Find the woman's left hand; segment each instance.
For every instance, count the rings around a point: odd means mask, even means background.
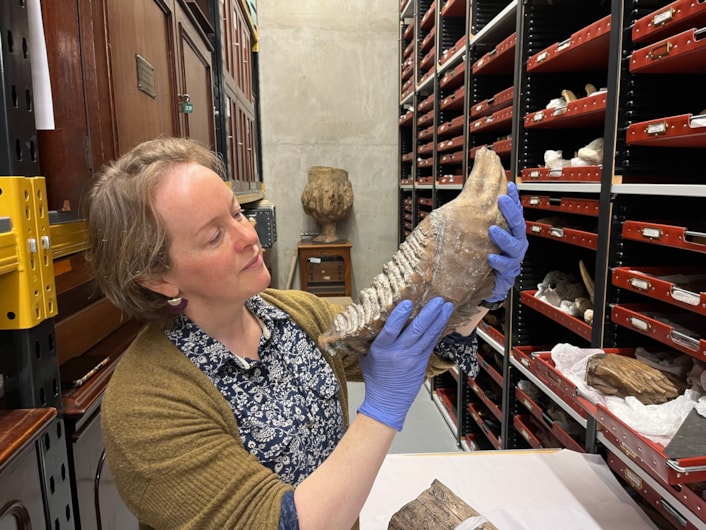
[[[528,242],[526,234],[526,225],[523,215],[523,211],[516,185],[511,182],[508,186],[507,195],[503,195],[498,198],[498,205],[508,224],[509,232],[496,225],[492,225],[489,229],[490,239],[500,248],[501,254],[489,254],[488,259],[489,265],[494,269],[496,278],[492,294],[486,301],[491,302],[498,302],[505,299],[521,269],[521,264],[528,247]]]

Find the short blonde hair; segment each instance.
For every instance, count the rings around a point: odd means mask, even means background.
[[[89,247],[86,256],[93,266],[98,286],[108,299],[126,314],[142,322],[151,322],[166,328],[173,324],[173,316],[167,312],[166,298],[140,284],[140,280],[158,276],[170,268],[168,255],[169,239],[154,209],[153,196],[164,175],[178,165],[194,163],[209,168],[225,179],[225,167],[216,153],[193,140],[181,138],[159,138],[139,144],[117,160],[105,166],[96,176],[87,193],[84,206],[88,230]]]

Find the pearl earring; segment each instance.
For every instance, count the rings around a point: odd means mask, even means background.
[[[179,306],[182,302],[182,298],[180,297],[175,297],[167,300],[167,302],[170,306],[174,307]]]

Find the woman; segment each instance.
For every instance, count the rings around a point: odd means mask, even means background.
[[[148,324],[123,355],[107,387],[102,406],[102,423],[107,458],[122,498],[143,526],[154,528],[349,528],[354,525],[393,438],[423,382],[431,354],[453,308],[441,299],[431,300],[409,326],[404,327],[412,309],[409,300],[398,304],[366,355],[359,360],[328,355],[316,348],[316,338],[329,327],[338,307],[306,292],[266,289],[270,281],[257,235],[223,178],[223,166],[213,152],[189,140],[168,138],[143,143],[101,171],[87,197],[90,253],[100,288],[125,314]],[[517,274],[526,245],[523,216],[516,197],[503,197],[504,215],[515,219],[511,233],[502,231],[498,246],[510,255],[497,256],[495,296],[503,300]],[[472,375],[477,371],[472,330],[485,312],[481,309],[472,322],[440,342],[434,359],[457,361]],[[359,369],[365,382],[365,397],[356,417],[348,427],[346,373]]]

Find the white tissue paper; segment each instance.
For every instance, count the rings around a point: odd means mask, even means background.
[[[486,518],[481,515],[475,516],[467,519],[457,526],[456,525],[455,530],[474,530],[478,528],[483,524],[490,522]]]
[[[597,353],[605,353],[600,349],[583,348],[560,342],[550,352],[557,370],[575,384],[580,395],[594,404],[601,404],[632,429],[654,442],[667,445],[690,412],[701,400],[703,389],[694,384],[692,389],[687,389],[684,394],[671,401],[658,405],[645,405],[631,395],[624,399],[613,396],[607,396],[589,386],[585,381],[588,358]],[[706,401],[702,405],[706,411]]]

